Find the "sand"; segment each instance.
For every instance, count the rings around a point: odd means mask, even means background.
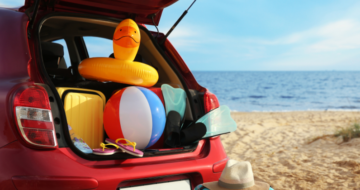
[[[331,136],[337,130],[350,125],[360,119],[360,112],[334,111],[307,111],[303,112],[233,112],[232,116],[237,123],[237,131],[221,136],[224,147],[230,159],[250,161],[252,165],[255,179],[267,182],[276,190],[303,189],[360,189],[360,138],[353,139],[348,142],[343,142],[342,138],[338,138]],[[313,142],[314,138],[320,136],[324,137]]]

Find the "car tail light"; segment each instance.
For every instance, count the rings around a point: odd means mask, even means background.
[[[204,103],[205,113],[207,113],[214,109],[219,107],[219,102],[216,96],[212,93],[206,89],[206,91],[204,95]]]
[[[19,131],[26,143],[33,146],[45,148],[53,148],[57,145],[55,137],[55,133],[53,120],[48,95],[45,89],[40,86],[32,85],[19,89],[15,94],[13,105],[14,114],[16,119],[16,123]]]

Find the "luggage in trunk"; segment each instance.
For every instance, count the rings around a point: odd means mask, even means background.
[[[63,102],[68,124],[76,133],[79,136],[93,149],[99,147],[100,143],[104,141],[103,115],[106,99],[103,93],[99,91],[80,88],[70,88],[58,87],[57,90],[62,101]]]

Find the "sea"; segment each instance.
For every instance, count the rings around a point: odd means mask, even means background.
[[[209,90],[216,95],[221,105],[227,105],[232,111],[253,112],[286,111],[326,111],[324,110],[360,111],[360,71],[228,71],[192,71],[198,83]]]

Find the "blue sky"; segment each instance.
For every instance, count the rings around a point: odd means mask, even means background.
[[[205,0],[198,0],[192,7],[187,15],[169,37],[191,70],[259,70],[263,71],[306,70],[360,70],[360,1],[352,0],[341,1],[337,0],[295,1],[276,0],[272,1],[258,0],[229,0],[225,1]],[[193,0],[182,0],[164,10],[159,27],[160,31],[166,33],[172,25],[182,13],[191,4]],[[7,6],[22,4],[23,0],[0,0],[0,5]],[[102,43],[89,40],[89,45],[94,47]],[[153,26],[148,26],[150,30],[155,30]]]

